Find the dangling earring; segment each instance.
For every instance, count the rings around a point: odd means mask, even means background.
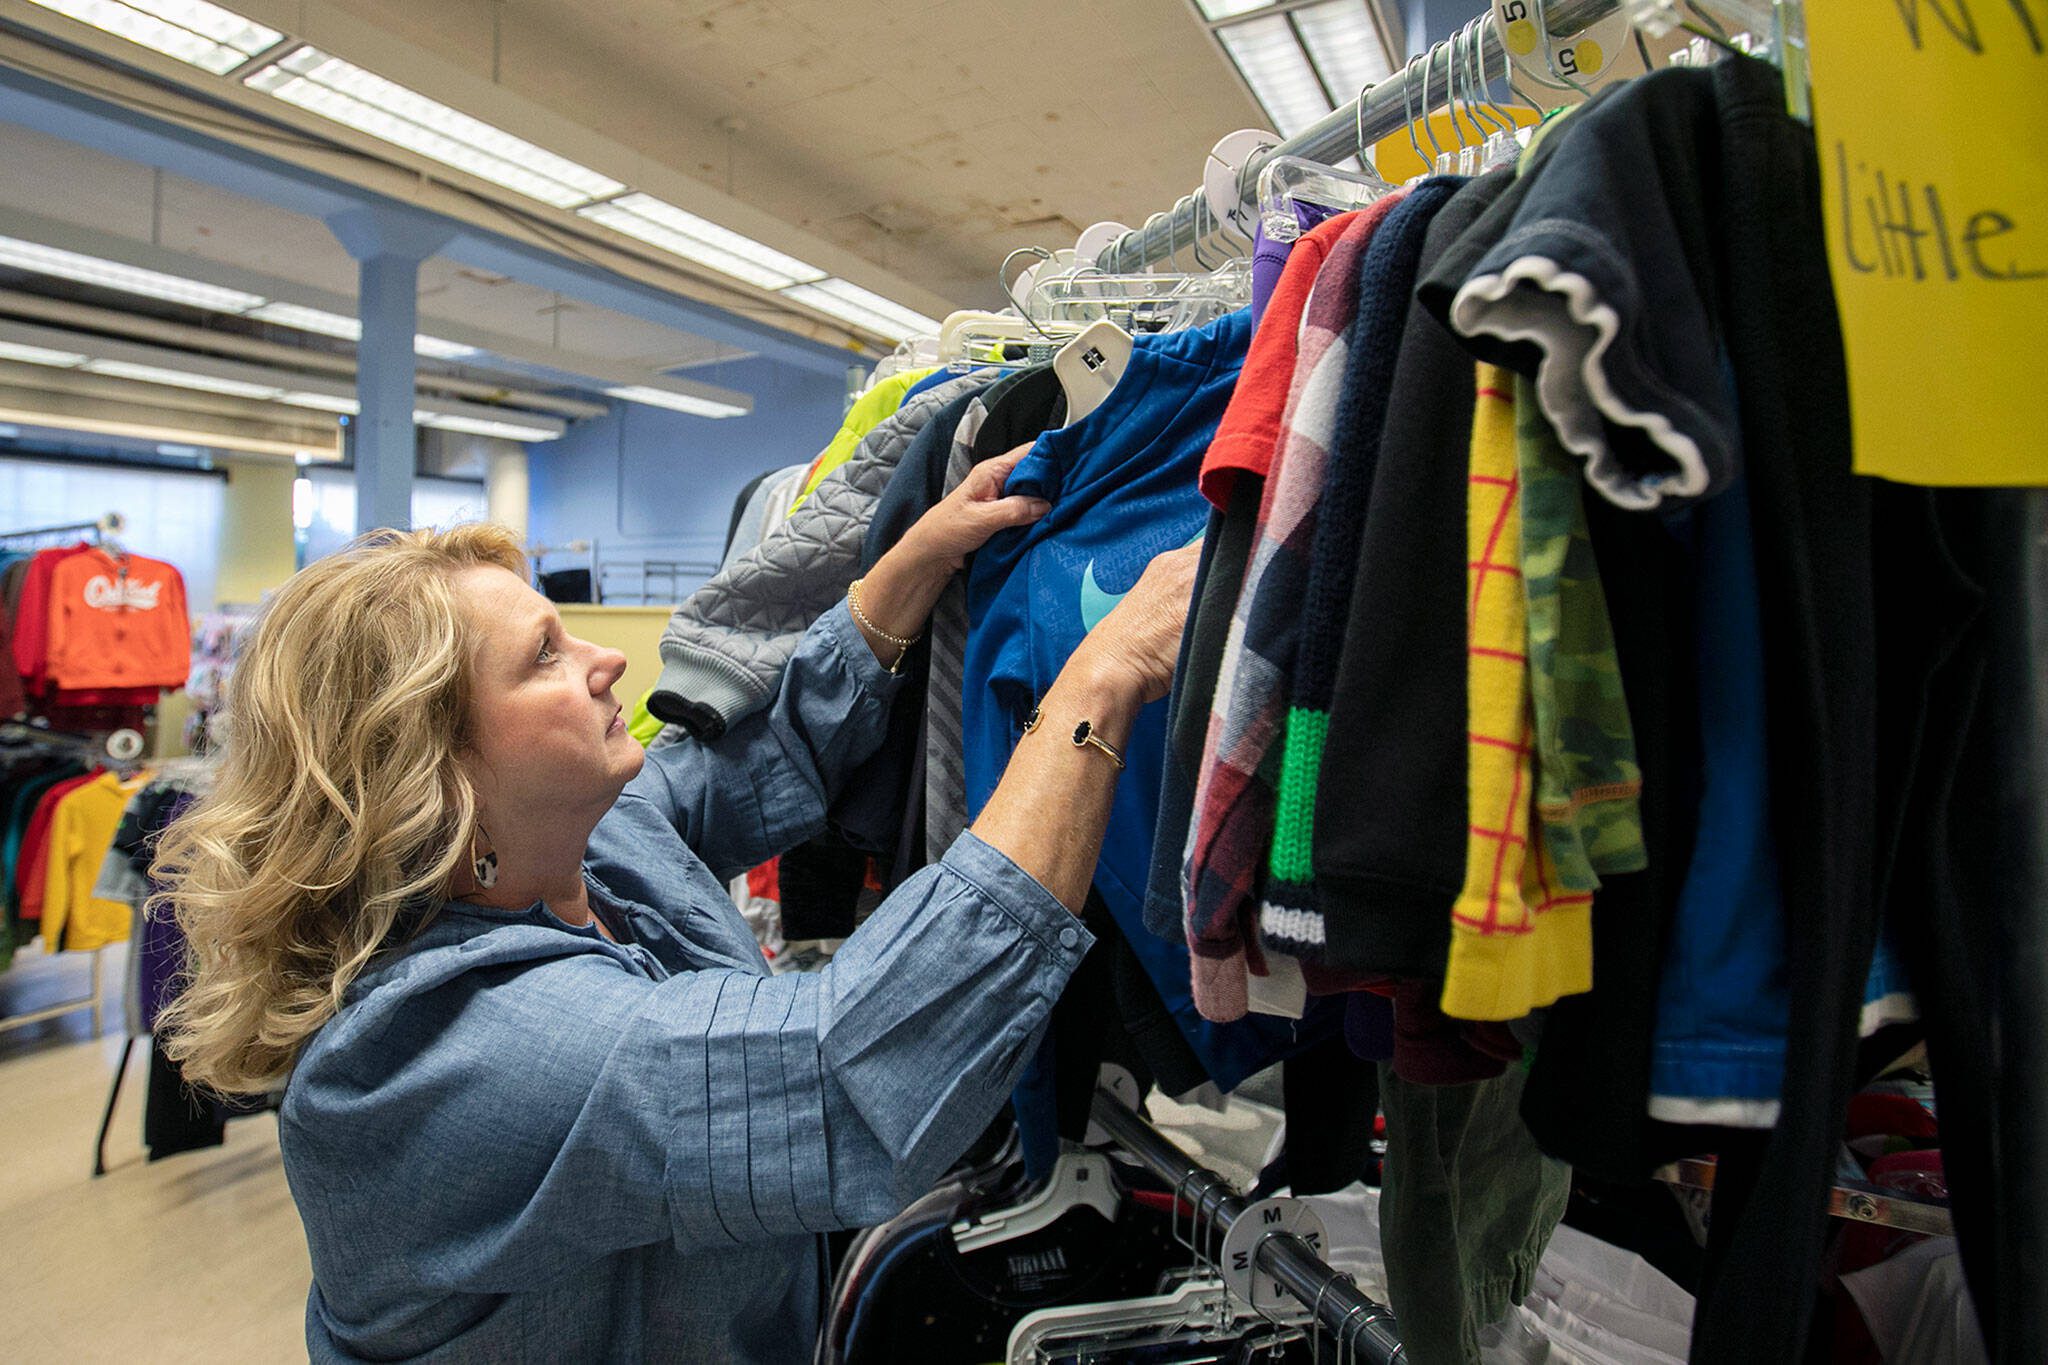
[[[481,855],[472,857],[472,871],[474,879],[479,888],[487,890],[494,886],[498,875],[498,859],[494,848],[489,848],[489,836],[479,822],[476,828],[476,835],[482,838],[488,850]],[[475,837],[473,837],[472,851],[475,847]]]

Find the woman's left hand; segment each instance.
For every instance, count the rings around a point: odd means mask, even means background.
[[[973,467],[960,486],[926,512],[860,581],[857,622],[879,660],[894,669],[904,652],[899,639],[920,635],[933,606],[966,559],[1003,528],[1032,524],[1051,508],[1045,500],[1002,494],[1005,479],[1029,448],[1022,446]]]
[[[1024,445],[974,466],[957,488],[924,514],[903,537],[900,546],[933,565],[954,573],[964,566],[967,557],[982,547],[997,531],[1034,522],[1050,511],[1050,503],[1036,498],[1003,495],[1003,486],[1011,471],[1031,447]]]

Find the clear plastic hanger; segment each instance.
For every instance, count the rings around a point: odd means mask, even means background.
[[[1033,283],[1030,301],[1032,315],[1050,329],[1062,325],[1122,318],[1137,331],[1153,332],[1201,325],[1249,302],[1250,261],[1240,257],[1224,261],[1210,272],[1195,274],[1151,273],[1112,275],[1089,269]]]
[[[1362,208],[1395,188],[1375,174],[1350,172],[1299,157],[1281,155],[1270,158],[1258,174],[1258,198],[1261,227],[1269,241],[1293,241],[1302,232],[1294,205],[1302,202],[1339,212]]]

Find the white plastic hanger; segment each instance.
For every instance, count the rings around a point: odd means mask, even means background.
[[[1135,346],[1133,336],[1118,324],[1105,320],[1089,324],[1082,332],[1064,345],[1054,357],[1053,368],[1065,394],[1067,419],[1069,426],[1093,412],[1109,395],[1127,369]]]
[[[958,1251],[970,1252],[1005,1243],[1049,1227],[1066,1214],[1080,1208],[1092,1208],[1106,1220],[1114,1222],[1120,1198],[1107,1156],[1086,1151],[1061,1153],[1043,1190],[1012,1209],[976,1215],[953,1225],[951,1230]]]

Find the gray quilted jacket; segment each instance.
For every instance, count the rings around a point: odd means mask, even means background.
[[[986,374],[971,373],[919,393],[866,436],[846,463],[825,477],[807,500],[765,534],[759,544],[727,565],[675,610],[661,640],[662,671],[647,706],[653,715],[703,740],[717,739],[731,723],[764,707],[778,689],[783,669],[808,626],[843,596],[859,569],[864,536],[875,503],[903,453],[931,416],[958,396],[987,381]]]

